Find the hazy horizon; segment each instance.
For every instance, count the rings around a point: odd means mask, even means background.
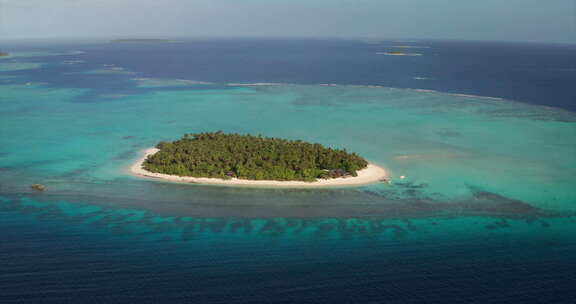
[[[237,38],[352,39],[381,39],[453,40],[561,43],[576,43],[576,2],[567,0],[544,2],[533,0],[511,0],[504,3],[494,0],[487,0],[480,3],[458,3],[448,0],[429,1],[425,0],[398,1],[368,0],[357,1],[343,0],[324,0],[281,2],[272,3],[261,0],[248,0],[240,2],[233,2],[226,0],[199,0],[195,1],[169,0],[161,2],[149,0],[125,0],[120,2],[109,0],[90,1],[86,0],[56,0],[52,1],[30,0],[0,0],[0,40],[83,39],[92,40],[122,38],[185,38],[190,39]]]
[[[576,42],[539,41],[535,40],[531,41],[527,40],[516,40],[464,39],[438,39],[405,37],[332,37],[328,36],[324,37],[310,37],[288,36],[284,37],[262,36],[171,36],[167,35],[163,36],[159,35],[155,36],[141,36],[137,35],[127,36],[115,36],[101,37],[97,36],[91,37],[50,37],[4,38],[0,37],[0,41],[16,43],[23,42],[32,42],[32,43],[45,41],[56,42],[103,42],[124,39],[149,39],[172,40],[176,43],[180,40],[185,41],[191,41],[196,40],[200,41],[213,40],[312,40],[330,40],[378,42],[395,42],[400,43],[432,41],[441,42],[454,42],[505,43],[519,44],[566,45],[576,45]]]

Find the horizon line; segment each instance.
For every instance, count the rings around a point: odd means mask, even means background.
[[[153,35],[119,35],[117,36],[102,36],[80,37],[73,36],[65,37],[34,37],[12,38],[0,38],[0,42],[13,42],[56,41],[64,42],[65,41],[110,41],[122,39],[150,39],[183,40],[344,40],[374,42],[397,42],[410,43],[427,41],[464,42],[522,43],[537,44],[555,44],[576,45],[576,41],[572,42],[564,41],[547,41],[525,40],[478,39],[433,38],[396,37],[352,36],[348,37],[334,36],[274,36],[236,36],[214,35],[209,36]]]

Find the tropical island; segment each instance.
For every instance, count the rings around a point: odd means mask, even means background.
[[[214,184],[275,186],[317,186],[366,184],[386,180],[387,172],[382,168],[370,163],[355,153],[350,153],[343,149],[335,149],[301,141],[249,135],[229,134],[220,131],[185,135],[180,139],[170,142],[161,142],[154,148],[146,150],[144,157],[132,166],[131,171],[137,175],[183,182]]]

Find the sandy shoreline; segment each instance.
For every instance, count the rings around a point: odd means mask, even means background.
[[[183,177],[165,174],[149,172],[142,168],[142,164],[148,156],[154,154],[160,150],[153,148],[149,148],[144,151],[144,155],[130,167],[130,172],[136,176],[143,177],[156,178],[169,181],[178,182],[204,184],[235,186],[281,187],[308,187],[351,186],[364,185],[374,183],[388,178],[388,172],[383,168],[370,163],[366,168],[357,172],[359,176],[353,177],[326,179],[321,179],[314,182],[294,181],[258,180],[248,180],[233,178],[228,180],[215,178],[191,177]]]

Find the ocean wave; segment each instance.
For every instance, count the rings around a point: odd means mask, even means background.
[[[88,52],[78,50],[74,50],[74,51],[63,52],[58,55],[78,55],[85,54]]]
[[[518,102],[513,100],[497,97],[468,94],[458,93],[453,93],[435,90],[431,89],[411,88],[402,88],[392,87],[380,85],[365,85],[347,84],[325,83],[308,84],[286,83],[263,83],[226,83],[227,86],[263,87],[270,86],[311,86],[334,87],[346,87],[369,88],[375,88],[395,90],[403,90],[416,92],[429,93],[440,94],[461,97],[468,98],[472,98],[485,99],[499,101],[505,101]],[[420,77],[415,77],[415,79],[432,79],[434,78]]]
[[[116,66],[113,64],[102,64],[103,68],[97,69],[81,72],[71,72],[66,74],[124,74],[128,75],[137,74],[136,72],[130,71],[125,68]]]
[[[136,81],[139,87],[146,87],[150,88],[159,87],[179,87],[186,86],[203,85],[207,85],[214,84],[210,82],[181,79],[170,79],[148,78],[133,78],[130,80]]]
[[[135,72],[129,71],[125,69],[121,68],[105,68],[103,69],[96,69],[87,71],[79,72],[72,72],[62,73],[65,75],[83,74],[94,75],[102,75],[111,74],[109,75],[118,74],[129,75],[138,74]]]
[[[468,98],[481,98],[486,99],[497,100],[502,101],[507,99],[499,98],[499,97],[481,96],[468,94],[454,93],[445,93],[447,94],[455,96],[463,97]]]
[[[200,81],[193,80],[181,79],[176,79],[175,81],[188,84],[195,85],[206,85],[213,84],[212,82]]]
[[[446,95],[462,97],[469,98],[475,98],[486,99],[504,101],[502,100],[513,101],[511,100],[510,100],[498,97],[487,96],[477,95],[458,93],[445,92],[436,90],[429,89],[409,88],[395,88],[389,87],[392,89],[408,90],[417,92],[428,93],[442,94]]]
[[[315,84],[319,86],[338,87],[356,87],[373,88],[387,88],[386,86],[376,85],[347,85],[343,84],[327,83],[322,83],[318,84]]]
[[[379,89],[398,91],[405,91],[447,96],[475,99],[490,101],[508,102],[516,104],[528,105],[544,109],[549,109],[549,111],[559,111],[561,110],[553,107],[540,106],[529,104],[522,102],[499,97],[487,96],[459,93],[454,93],[435,90],[431,89],[413,88],[400,88],[381,85],[362,85],[348,84],[326,83],[305,84],[293,83],[263,82],[257,82],[253,83],[226,83],[220,84],[232,87],[254,87],[255,89],[259,87],[288,87],[292,86],[297,87],[311,87],[315,86],[322,87],[341,87],[356,88]],[[139,82],[139,87],[169,87],[218,84],[219,83],[182,79],[166,79],[144,78],[132,78],[131,80]],[[133,73],[118,67],[107,71],[91,71],[91,73],[100,73],[104,72],[111,73]],[[430,79],[425,77],[419,77],[422,79]]]
[[[407,90],[410,90],[418,92],[433,93],[440,93],[442,92],[434,90],[428,89],[423,89],[411,88],[407,88]],[[448,94],[447,92],[446,94]]]
[[[3,63],[5,62],[1,63],[0,64],[0,72],[4,72],[17,71],[24,70],[37,69],[41,68],[45,65],[41,63],[19,62],[11,62]]]
[[[83,63],[86,61],[82,60],[64,60],[66,61],[62,61],[62,64],[72,65],[77,64]]]
[[[292,85],[294,84],[284,83],[269,83],[264,82],[260,83],[229,83],[226,85],[231,86],[277,86],[288,85]]]

